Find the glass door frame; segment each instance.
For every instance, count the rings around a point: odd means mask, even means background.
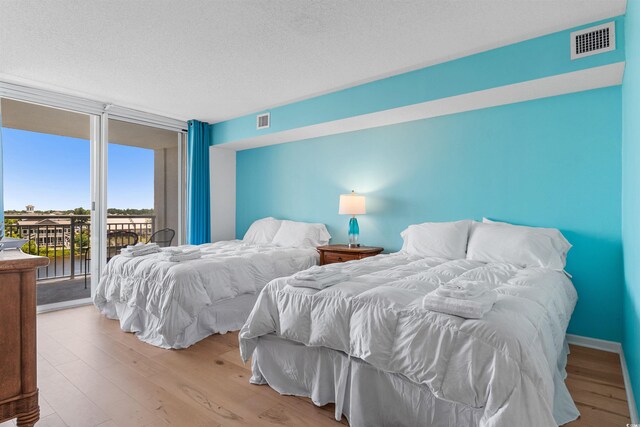
[[[42,102],[38,102],[30,99],[24,99],[18,96],[4,96],[0,92],[0,100],[5,99],[37,105],[52,109],[68,111],[86,116],[90,124],[89,142],[90,146],[90,187],[91,219],[90,223],[91,247],[93,253],[94,236],[97,230],[96,226],[99,222],[99,217],[94,215],[94,206],[95,194],[94,181],[96,180],[98,163],[94,160],[98,159],[97,154],[100,148],[100,137],[99,133],[100,125],[100,116],[89,112],[76,109],[67,108]],[[37,306],[38,313],[68,308],[92,303],[99,276],[98,272],[99,260],[92,255],[89,268],[91,272],[90,279],[90,283],[91,297],[53,303]],[[0,161],[4,161],[1,156]],[[2,124],[0,115],[0,124]],[[76,231],[71,230],[72,233]]]
[[[95,126],[101,131],[94,137],[98,143],[95,148],[95,153],[92,157],[92,162],[98,172],[96,176],[92,175],[92,198],[92,222],[94,218],[99,225],[94,243],[92,233],[92,248],[95,242],[100,247],[98,257],[99,263],[95,267],[97,272],[101,272],[105,268],[109,254],[106,242],[109,229],[108,222],[108,190],[109,144],[109,123],[113,121],[125,122],[150,128],[162,129],[176,133],[177,161],[178,170],[177,185],[177,205],[178,210],[177,219],[176,240],[178,245],[184,245],[186,236],[186,172],[187,168],[186,161],[187,130],[160,125],[130,117],[126,117],[119,114],[111,114],[107,111],[101,114]],[[92,299],[95,291],[92,287]]]
[[[185,233],[186,165],[186,129],[188,124],[184,121],[135,110],[103,102],[13,83],[0,80],[0,99],[5,98],[88,115],[90,120],[90,157],[91,167],[90,171],[91,229],[91,298],[51,304],[38,308],[38,312],[42,312],[67,308],[82,305],[91,304],[93,299],[100,275],[106,265],[107,260],[106,245],[103,249],[102,244],[106,242],[107,226],[107,173],[108,123],[109,117],[134,123],[171,130],[178,133],[177,140],[179,152],[178,178],[179,224],[177,234],[179,245],[184,243]]]
[[[105,141],[108,141],[108,113],[103,113],[99,115],[92,116],[91,127],[91,208],[91,249],[92,253],[91,272],[91,299],[93,300],[101,273],[106,265],[106,246],[104,249],[102,243],[106,241],[107,215],[107,188],[106,184],[107,164],[106,145]]]
[[[111,115],[106,111],[99,116],[92,117],[92,141],[95,140],[96,145],[92,144],[92,167],[95,167],[95,173],[91,173],[92,183],[92,199],[91,218],[97,225],[96,229],[92,230],[91,247],[99,248],[97,254],[98,262],[91,265],[92,273],[92,281],[91,294],[93,299],[98,280],[107,263],[108,250],[106,245],[108,226],[108,157],[109,135],[109,119],[118,120],[151,127],[157,127],[177,132],[178,164],[178,229],[176,234],[178,245],[184,244],[186,225],[185,221],[186,197],[186,155],[187,133],[184,129],[177,130],[163,126],[159,126],[143,121],[117,115]],[[96,278],[95,286],[93,281],[94,273]]]
[[[181,130],[178,134],[178,186],[178,232],[177,230],[178,245],[182,245],[186,244],[186,213],[187,181],[186,177],[187,169],[187,134],[186,130]]]

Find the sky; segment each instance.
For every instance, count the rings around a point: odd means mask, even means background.
[[[36,210],[65,210],[80,207],[90,209],[90,143],[86,140],[6,128],[1,128],[4,166],[4,210],[23,210],[27,204],[34,205]],[[154,180],[154,157],[153,150],[113,144],[108,144],[108,208],[153,208]]]

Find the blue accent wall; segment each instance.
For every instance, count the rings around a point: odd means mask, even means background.
[[[622,204],[624,263],[625,269],[624,296],[623,300],[624,326],[623,348],[634,393],[637,399],[640,398],[640,6],[637,1],[630,1],[627,5],[626,20],[628,24],[625,35],[629,48],[626,57],[626,65],[623,86],[623,200]]]
[[[215,124],[213,128],[211,144],[216,145],[243,139],[394,108],[551,76],[624,61],[625,53],[624,36],[624,17],[617,17],[513,44],[391,77],[271,109],[271,128],[256,130],[256,113]],[[570,32],[609,21],[616,21],[616,50],[575,60],[570,60]]]
[[[621,87],[607,88],[384,127],[237,152],[237,236],[242,237],[253,220],[267,216],[326,223],[335,243],[347,241],[348,217],[337,215],[339,194],[354,190],[367,196],[368,214],[359,217],[362,244],[384,246],[388,252],[400,249],[402,243],[399,233],[409,224],[427,221],[448,221],[466,218],[480,219],[484,216],[523,224],[560,228],[574,246],[569,256],[567,270],[574,275],[579,301],[569,329],[570,333],[617,341],[621,341],[623,275],[621,229]]]

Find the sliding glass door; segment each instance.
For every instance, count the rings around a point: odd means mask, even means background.
[[[107,261],[120,252],[122,248],[130,244],[155,242],[162,246],[177,246],[182,238],[183,199],[182,180],[182,133],[111,118],[108,121],[107,188],[107,218],[106,229],[107,233],[104,245]]]
[[[90,300],[92,286],[97,278],[92,274],[91,237],[95,225],[91,218],[92,199],[91,176],[96,173],[91,161],[97,142],[92,133],[95,116],[4,98],[0,102],[0,111],[2,115],[3,173],[5,236],[25,239],[22,250],[27,253],[49,257],[49,266],[37,269],[37,305],[43,309],[60,307]]]
[[[0,82],[0,155],[0,202],[0,223],[4,214],[5,236],[25,239],[22,251],[48,257],[50,265],[37,271],[39,311],[54,309],[90,302],[105,264],[127,244],[154,241],[163,246],[182,244],[184,237],[186,123],[176,120],[98,102]]]

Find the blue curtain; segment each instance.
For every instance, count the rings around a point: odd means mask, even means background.
[[[188,122],[187,163],[187,244],[200,244],[210,242],[211,231],[210,224],[210,193],[209,158],[210,124],[193,120]]]

